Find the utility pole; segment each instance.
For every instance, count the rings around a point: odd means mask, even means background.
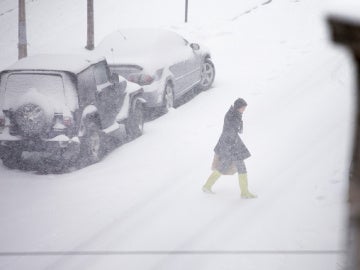
[[[87,44],[85,48],[89,50],[93,50],[94,48],[94,11],[93,0],[87,0]]]
[[[188,0],[185,0],[185,23],[187,23],[188,19]]]
[[[18,60],[27,56],[27,46],[26,27],[26,23],[25,4],[25,0],[19,0],[18,20]]]

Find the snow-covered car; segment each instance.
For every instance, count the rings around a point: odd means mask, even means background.
[[[18,167],[25,152],[30,153],[40,153],[45,160],[56,161],[67,167],[79,159],[83,165],[99,161],[105,153],[105,142],[113,142],[127,135],[132,138],[142,135],[143,119],[142,109],[145,101],[142,97],[143,90],[139,85],[129,82],[115,74],[111,74],[105,58],[92,59],[78,55],[35,55],[20,60],[0,73],[0,156],[5,166],[12,167]]]
[[[181,36],[174,32],[162,29],[130,28],[116,31],[104,38],[94,50],[100,55],[105,56],[112,71],[124,77],[128,80],[136,83],[142,86],[144,90],[144,97],[146,101],[146,107],[151,108],[161,108],[166,112],[169,108],[174,106],[175,101],[194,87],[198,87],[202,90],[206,90],[210,88],[215,78],[215,68],[211,58],[210,52],[204,47],[196,43],[190,43]]]

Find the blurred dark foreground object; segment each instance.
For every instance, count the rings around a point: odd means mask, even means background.
[[[356,64],[357,74],[356,114],[356,118],[354,134],[353,149],[351,166],[349,176],[349,201],[348,244],[347,257],[346,259],[347,265],[346,269],[360,270],[360,159],[359,161],[360,153],[360,78],[359,74],[360,62],[360,13],[357,20],[352,17],[344,15],[338,16],[330,16],[328,20],[332,33],[332,38],[334,42],[342,44],[348,47],[351,51]]]

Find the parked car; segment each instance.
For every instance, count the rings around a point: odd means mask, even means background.
[[[196,43],[190,43],[181,36],[174,32],[161,29],[152,29],[134,28],[132,29],[121,29],[109,35],[103,39],[95,49],[98,54],[105,56],[109,64],[111,71],[116,73],[124,77],[128,80],[136,83],[142,86],[144,90],[144,96],[147,108],[161,108],[165,111],[174,106],[175,101],[189,91],[197,87],[202,90],[206,90],[210,88],[215,78],[215,68],[208,50]]]
[[[43,158],[56,161],[67,166],[77,160],[87,164],[99,161],[105,153],[105,142],[112,141],[108,138],[121,138],[124,129],[128,136],[133,138],[141,135],[143,128],[142,108],[145,101],[142,97],[143,89],[136,84],[129,82],[115,74],[111,74],[105,58],[91,59],[78,55],[34,55],[20,60],[0,73],[0,157],[5,165],[13,168],[19,166],[24,151],[28,154],[33,152],[40,153]]]

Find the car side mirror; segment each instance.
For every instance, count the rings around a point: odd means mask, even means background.
[[[196,43],[191,43],[190,46],[193,50],[199,50],[200,49],[200,45]]]

